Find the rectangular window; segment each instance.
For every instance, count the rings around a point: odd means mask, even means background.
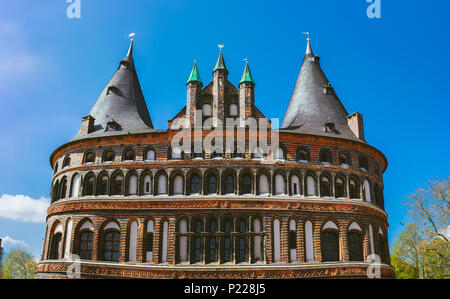
[[[148,182],[146,182],[145,192],[147,193],[150,192],[150,183]]]

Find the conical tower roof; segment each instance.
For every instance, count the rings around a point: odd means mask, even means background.
[[[89,114],[95,119],[94,126],[94,130],[90,134],[82,135],[80,130],[74,139],[78,139],[113,135],[117,135],[139,133],[154,131],[152,121],[149,114],[136,71],[133,58],[133,42],[132,40],[128,53],[96,101]],[[114,123],[113,130],[108,124]]]
[[[244,72],[240,82],[238,83],[240,84],[245,82],[249,82],[254,84],[254,83],[249,66],[248,61],[246,61],[246,64]]]
[[[214,69],[213,72],[215,72],[217,70],[224,70],[228,72],[223,56],[222,51],[222,49],[220,49],[220,53]]]
[[[197,65],[197,64],[195,60],[194,65],[189,78],[186,84],[190,83],[191,82],[198,82],[202,83],[202,82],[199,71]]]
[[[282,129],[293,130],[310,134],[321,134],[325,132],[324,128],[326,124],[334,124],[335,131],[328,133],[347,138],[356,139],[356,137],[348,125],[347,118],[348,114],[345,108],[335,93],[319,64],[319,57],[314,57],[309,38],[307,48],[294,90],[281,127]]]

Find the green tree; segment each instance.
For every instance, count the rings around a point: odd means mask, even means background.
[[[421,278],[425,279],[438,278],[450,278],[450,254],[449,231],[450,227],[449,218],[450,177],[440,181],[431,181],[427,188],[420,188],[408,196],[408,212],[411,219],[410,223],[401,234],[395,243],[392,249],[393,259],[392,265],[395,267],[397,278]]]
[[[16,249],[11,251],[5,259],[3,265],[3,279],[34,279],[35,277],[37,267],[37,263],[34,257],[24,250],[20,249]]]

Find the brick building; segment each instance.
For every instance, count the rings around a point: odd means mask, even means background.
[[[154,129],[140,86],[133,59],[133,41],[125,58],[97,100],[88,116],[82,118],[81,128],[74,138],[54,151],[49,160],[54,171],[44,247],[37,275],[41,278],[64,278],[76,255],[81,258],[81,276],[85,278],[272,278],[335,277],[344,278],[367,277],[368,257],[375,253],[380,259],[381,277],[394,277],[389,258],[387,214],[384,210],[383,174],[387,167],[387,158],[365,140],[362,114],[348,114],[321,69],[318,56],[314,57],[309,38],[307,48],[293,94],[280,129],[265,132],[251,128],[246,121],[254,118],[259,128],[262,123],[272,125],[255,105],[255,84],[247,62],[242,79],[236,88],[229,80],[222,49],[213,72],[213,81],[204,87],[196,62],[187,82],[186,106],[171,120],[167,130]],[[260,143],[261,137],[272,138],[267,152]],[[183,131],[183,146],[174,146],[173,140],[181,135]],[[279,137],[274,149],[274,135]],[[230,127],[228,119],[236,122]],[[255,135],[258,142],[250,142]],[[184,142],[191,137],[195,142]],[[218,142],[227,138],[225,145]]]

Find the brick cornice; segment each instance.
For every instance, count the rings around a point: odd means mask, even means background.
[[[168,197],[166,198],[142,200],[144,199],[113,199],[101,200],[95,199],[71,200],[60,202],[51,206],[48,210],[48,218],[56,214],[108,211],[114,210],[114,212],[124,211],[167,210],[178,211],[183,210],[187,211],[202,210],[220,210],[227,209],[227,211],[239,210],[274,211],[284,211],[291,212],[295,211],[304,212],[335,212],[350,213],[369,214],[387,221],[387,214],[379,208],[363,202],[335,200],[337,201],[326,201],[322,199],[312,200],[296,200],[288,199],[284,200],[274,199],[248,198],[226,199],[207,199],[203,198],[195,199],[175,199]]]

